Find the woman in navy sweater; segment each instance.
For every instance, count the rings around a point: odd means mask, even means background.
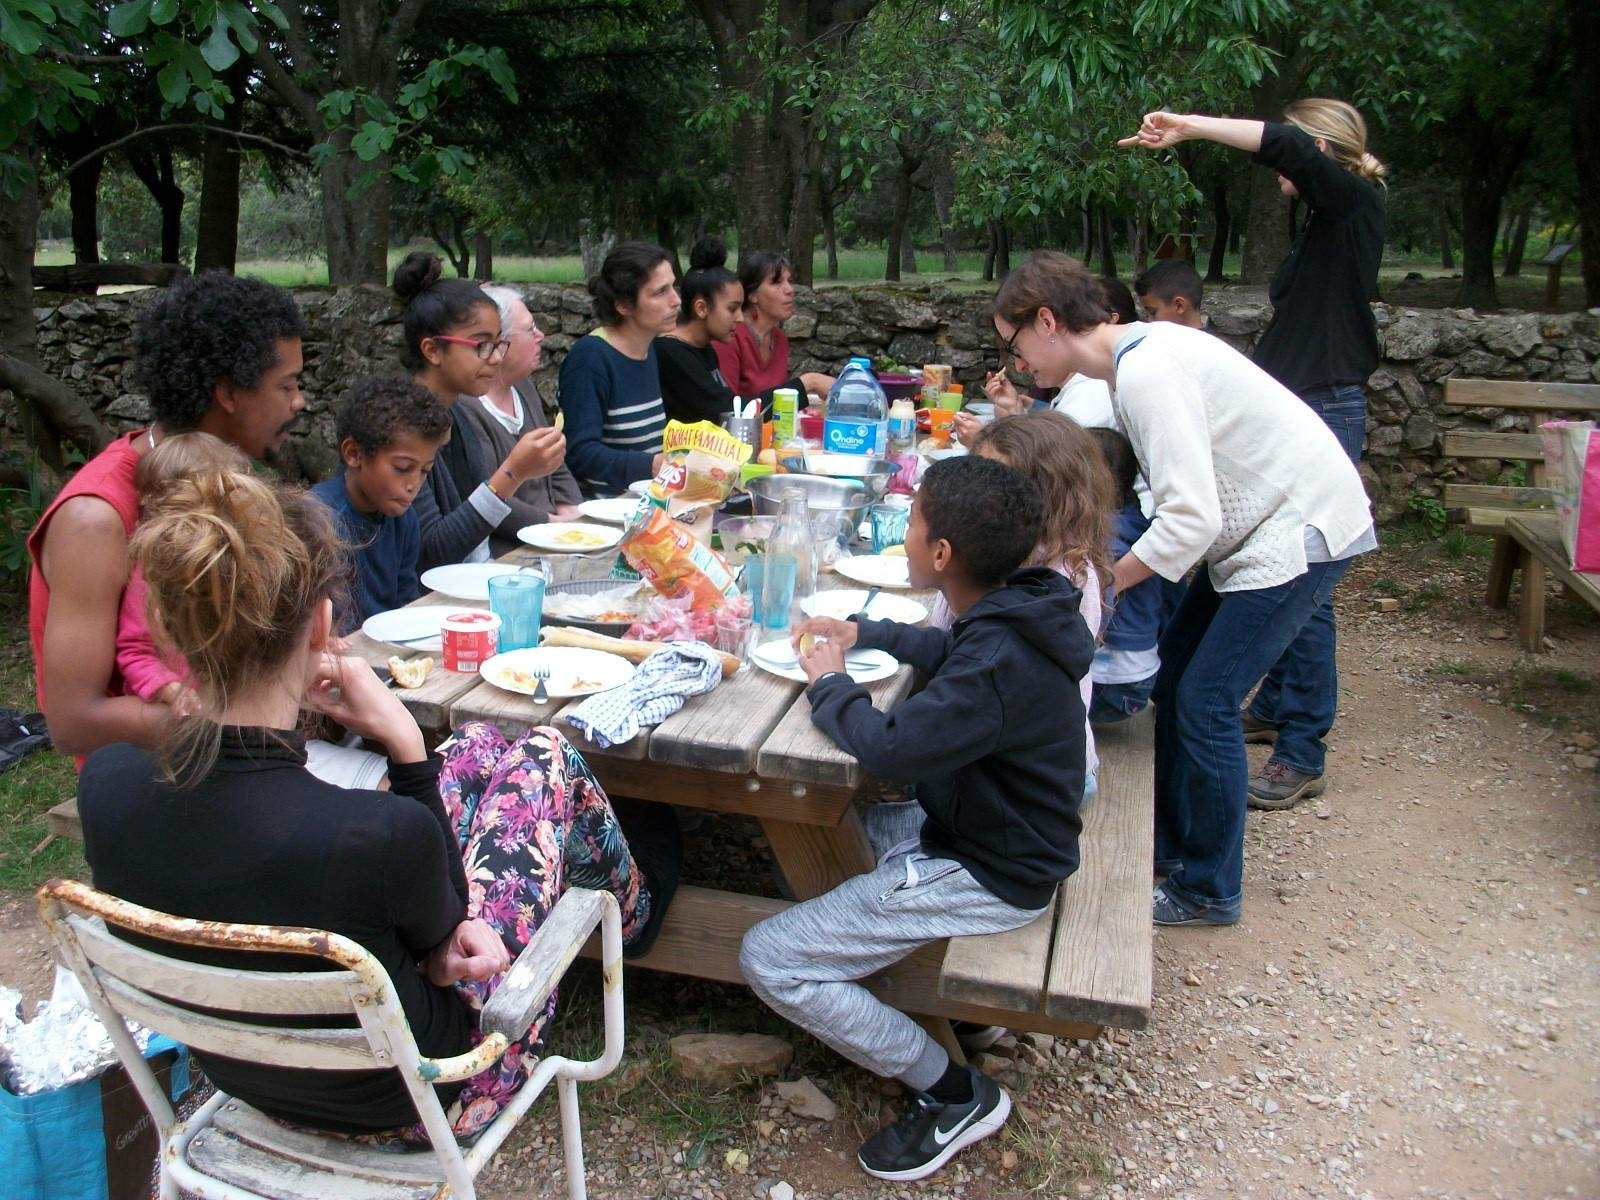
[[[559,404],[565,415],[569,465],[586,495],[607,496],[622,494],[631,482],[651,478],[659,466],[666,419],[654,340],[676,328],[680,302],[670,256],[660,247],[640,242],[625,242],[614,248],[588,283],[599,327],[573,344],[559,373]]]

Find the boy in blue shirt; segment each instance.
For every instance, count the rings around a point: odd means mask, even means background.
[[[362,378],[353,385],[338,415],[336,428],[343,471],[310,489],[335,515],[341,535],[354,549],[351,592],[337,615],[340,634],[348,633],[373,614],[407,605],[422,594],[417,568],[420,549],[420,525],[411,505],[451,432],[450,412],[424,387],[401,374]]]

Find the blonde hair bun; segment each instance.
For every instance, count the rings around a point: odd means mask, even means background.
[[[1293,102],[1286,107],[1284,114],[1286,121],[1312,137],[1324,140],[1332,157],[1345,169],[1371,182],[1381,184],[1388,172],[1386,166],[1367,149],[1368,130],[1365,121],[1356,108],[1345,101],[1329,98],[1305,98]]]

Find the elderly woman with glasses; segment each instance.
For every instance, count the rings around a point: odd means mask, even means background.
[[[503,335],[497,304],[472,281],[441,278],[442,263],[435,255],[414,251],[395,270],[394,291],[405,306],[400,360],[415,381],[428,389],[452,414],[452,438],[440,452],[434,469],[413,502],[421,528],[420,570],[451,563],[488,561],[492,558],[491,535],[513,516],[512,500],[527,481],[549,476],[563,465],[566,444],[560,430],[541,428],[521,435],[496,465],[490,449],[464,421],[459,399],[475,399],[496,387],[512,341]]]

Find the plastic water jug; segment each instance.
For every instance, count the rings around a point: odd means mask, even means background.
[[[888,406],[885,394],[871,371],[853,359],[840,374],[829,392],[824,424],[823,449],[828,452],[882,457],[887,452]]]

